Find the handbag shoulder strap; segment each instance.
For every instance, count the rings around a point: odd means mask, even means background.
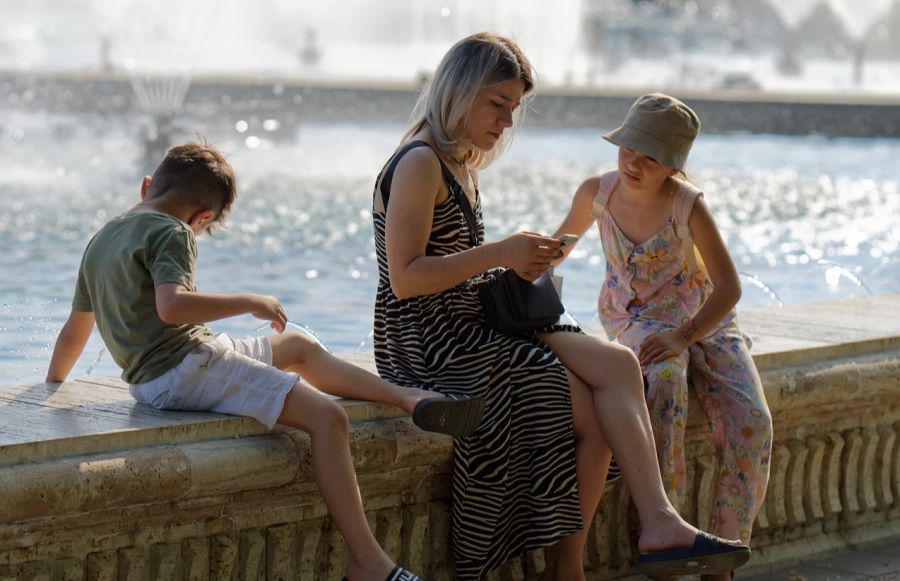
[[[470,202],[461,186],[450,172],[448,168],[441,162],[444,178],[453,197],[463,214],[467,224],[471,244],[474,248],[479,245],[477,220]]]

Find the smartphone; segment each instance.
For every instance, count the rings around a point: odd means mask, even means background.
[[[561,244],[560,248],[564,248],[569,245],[573,244],[577,241],[579,237],[573,234],[563,234],[558,238]]]

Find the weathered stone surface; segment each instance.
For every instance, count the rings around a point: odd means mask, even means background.
[[[295,429],[249,434],[247,420],[196,414],[180,415],[184,433],[165,414],[137,417],[147,424],[105,440],[112,448],[103,450],[104,434],[74,434],[65,446],[57,443],[44,447],[37,441],[0,443],[0,579],[142,580],[337,579],[344,573],[347,557],[345,544],[328,517],[311,471],[309,437]],[[752,568],[792,562],[807,555],[900,534],[900,342],[877,338],[850,343],[842,355],[838,345],[821,344],[788,354],[770,351],[762,355],[762,377],[774,418],[775,440],[769,492],[754,531]],[[448,581],[454,578],[450,549],[449,478],[453,445],[448,437],[423,433],[382,405],[346,403],[352,415],[351,446],[370,525],[386,552],[432,581]],[[584,561],[589,580],[632,575],[637,523],[626,486],[620,481],[610,484],[589,534]],[[703,526],[709,519],[716,465],[704,416],[692,398],[687,441],[689,490],[681,512]],[[104,389],[112,395],[122,388],[113,379],[68,385],[63,391],[47,389],[0,391],[0,398],[63,410],[82,401],[77,389]],[[491,577],[502,580],[535,580],[544,567],[543,552],[536,551],[505,564]],[[124,422],[119,393],[104,411],[116,414],[113,423]],[[206,442],[199,436],[213,424],[219,432]],[[27,464],[9,461],[31,451]],[[794,333],[806,333],[799,321]]]

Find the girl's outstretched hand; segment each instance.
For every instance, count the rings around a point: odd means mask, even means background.
[[[531,281],[537,278],[550,267],[554,259],[560,255],[560,240],[531,232],[519,232],[508,237],[500,242],[502,252],[501,257],[501,264],[516,271],[521,278]]]
[[[638,358],[641,365],[645,365],[660,362],[672,357],[677,357],[687,349],[690,344],[677,330],[669,330],[647,336],[641,344]]]

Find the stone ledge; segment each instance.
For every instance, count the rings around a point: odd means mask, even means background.
[[[0,389],[0,430],[0,579],[337,579],[347,560],[344,545],[328,517],[311,474],[308,436],[289,428],[268,432],[253,420],[208,414],[158,412],[133,403],[118,379]],[[744,325],[760,338],[755,355],[774,417],[776,431],[769,494],[755,526],[754,557],[745,572],[764,571],[852,544],[900,536],[900,332],[889,335],[890,316],[869,322],[854,312],[881,313],[900,299],[898,294],[870,300],[743,313]],[[351,445],[371,527],[391,555],[426,575],[430,581],[453,579],[449,555],[449,476],[453,443],[447,437],[420,432],[396,409],[361,402],[343,402],[352,418]],[[633,576],[633,532],[637,526],[627,489],[619,482],[608,487],[584,555],[589,579]],[[707,522],[715,467],[708,430],[694,401],[687,437],[689,497],[683,513],[702,526]],[[507,564],[492,579],[534,579],[543,566],[542,553],[535,552]],[[371,358],[349,357],[353,361],[371,369]],[[787,321],[781,336],[774,333],[777,319]]]

